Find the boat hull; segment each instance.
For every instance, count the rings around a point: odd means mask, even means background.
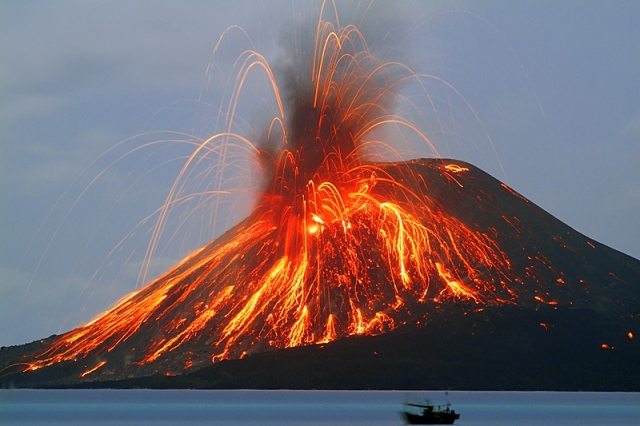
[[[399,413],[406,424],[453,424],[455,420],[461,416],[454,412],[443,413],[431,412],[433,413],[415,414],[404,411]]]

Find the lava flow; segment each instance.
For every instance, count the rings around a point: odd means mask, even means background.
[[[251,352],[330,342],[346,336],[379,334],[426,317],[427,306],[461,300],[474,304],[518,304],[521,291],[509,258],[490,232],[461,221],[439,198],[429,193],[430,182],[410,168],[381,163],[376,153],[388,151],[393,144],[378,140],[399,128],[431,144],[418,128],[392,111],[403,83],[419,77],[402,64],[379,61],[368,48],[362,34],[352,25],[341,27],[319,19],[311,49],[295,47],[296,58],[279,81],[263,57],[252,51],[242,56],[236,91],[240,91],[250,69],[260,68],[270,79],[280,113],[272,119],[261,144],[249,144],[270,177],[252,215],[216,240],[187,257],[180,264],[85,325],[53,339],[43,349],[10,368],[31,371],[66,362],[79,363],[86,379],[100,375],[176,374],[220,360],[239,358]],[[468,168],[462,163],[435,160],[431,168],[454,187],[463,187]],[[228,137],[231,130],[204,141],[195,151],[206,150]],[[541,293],[536,301],[547,301],[548,296]],[[235,114],[233,101],[228,116]]]

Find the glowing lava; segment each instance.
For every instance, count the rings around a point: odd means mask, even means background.
[[[391,113],[402,83],[419,77],[399,63],[382,63],[371,54],[361,33],[352,25],[341,28],[320,19],[316,28],[313,48],[302,52],[290,69],[284,69],[284,82],[278,82],[264,58],[255,52],[243,54],[235,91],[240,92],[249,71],[258,67],[270,78],[280,113],[271,121],[265,140],[268,149],[250,145],[271,176],[254,213],[222,237],[194,253],[143,289],[128,295],[114,307],[86,325],[61,336],[21,366],[27,372],[70,360],[84,365],[83,378],[109,371],[160,371],[174,374],[223,359],[239,358],[252,351],[328,342],[348,335],[384,333],[410,321],[418,308],[434,301],[463,300],[479,304],[514,303],[518,294],[511,289],[510,262],[489,234],[472,229],[444,209],[437,199],[423,192],[428,185],[419,174],[374,162],[378,148],[389,149],[389,145],[376,139],[387,130],[401,128],[430,143],[411,123]],[[462,165],[441,162],[439,172],[455,185],[463,186],[461,177],[469,170]],[[233,134],[229,131],[204,141],[185,165],[181,177],[201,151],[232,137],[249,144],[248,140]],[[283,104],[279,87],[286,87],[288,103]],[[171,189],[167,205],[172,203],[177,185]],[[232,101],[227,117],[233,117],[236,105]]]

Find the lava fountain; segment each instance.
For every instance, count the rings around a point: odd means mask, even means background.
[[[8,369],[31,371],[70,361],[79,364],[87,380],[100,374],[139,375],[157,372],[175,374],[224,359],[240,358],[249,352],[329,342],[346,336],[381,334],[424,316],[429,304],[460,300],[481,304],[517,303],[509,259],[489,233],[472,229],[444,209],[439,200],[419,189],[429,185],[420,174],[383,162],[384,152],[393,151],[393,134],[413,134],[437,153],[426,136],[411,122],[393,113],[403,84],[422,78],[400,62],[382,62],[370,51],[362,33],[354,25],[341,26],[319,18],[309,47],[292,45],[293,60],[276,73],[262,55],[252,50],[240,55],[234,93],[227,112],[228,129],[200,143],[185,164],[169,194],[151,242],[150,259],[168,208],[178,199],[179,181],[199,159],[198,154],[233,142],[247,146],[268,176],[254,212],[230,231],[194,253],[147,286],[124,297],[119,303],[87,324],[55,338],[27,360]],[[261,140],[255,143],[231,131],[237,98],[249,73],[257,69],[268,77],[279,112],[271,119]],[[439,161],[440,172],[455,184],[468,171],[463,165]]]

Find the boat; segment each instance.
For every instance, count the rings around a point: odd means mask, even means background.
[[[428,399],[424,404],[418,403],[412,403],[405,401],[403,404],[403,409],[399,414],[406,424],[453,424],[455,420],[460,419],[460,414],[450,408],[450,404],[447,400],[447,403],[442,405],[432,405]]]

